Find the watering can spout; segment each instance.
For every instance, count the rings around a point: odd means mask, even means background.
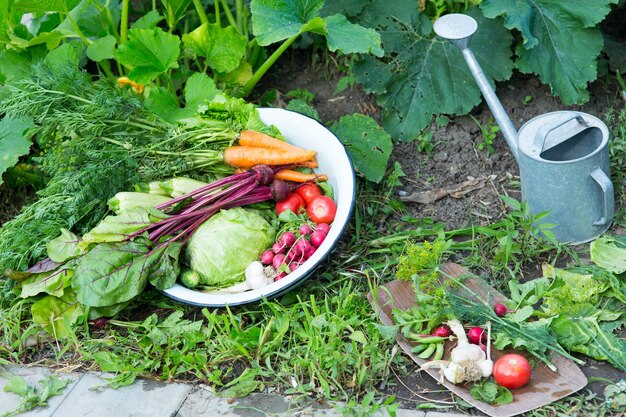
[[[466,62],[484,97],[493,114],[494,118],[499,126],[504,137],[515,159],[519,162],[518,158],[519,150],[517,138],[518,133],[495,93],[469,46],[471,38],[477,29],[477,23],[471,16],[460,14],[448,14],[438,19],[434,24],[433,28],[437,35],[449,41],[460,49]]]

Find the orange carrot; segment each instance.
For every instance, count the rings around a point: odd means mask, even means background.
[[[249,130],[245,130],[240,132],[239,145],[253,147],[271,149],[281,150],[289,152],[296,151],[304,151],[305,149],[288,143],[257,131]]]
[[[318,163],[316,158],[315,157],[310,160],[306,161],[302,163],[298,163],[298,166],[305,167],[313,169],[318,167]]]
[[[300,183],[314,181],[327,181],[328,177],[323,174],[319,174],[311,173],[313,174],[308,174],[293,170],[283,169],[275,174],[274,178],[286,181],[296,182]]]
[[[315,151],[302,150],[294,151],[287,151],[272,149],[267,149],[245,146],[231,146],[226,149],[224,153],[224,162],[233,167],[246,168],[250,168],[258,164],[275,165],[286,165],[302,163],[311,159],[317,155]]]

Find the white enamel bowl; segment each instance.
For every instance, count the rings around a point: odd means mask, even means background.
[[[281,109],[267,108],[260,108],[259,113],[263,122],[269,125],[275,125],[289,142],[305,148],[317,151],[317,159],[320,166],[315,171],[329,175],[328,183],[332,186],[337,207],[336,217],[326,238],[316,252],[295,271],[280,280],[262,288],[235,294],[207,293],[192,290],[178,284],[162,292],[167,296],[183,303],[199,306],[217,307],[241,305],[256,302],[264,298],[268,299],[285,293],[300,285],[311,275],[314,270],[331,252],[345,230],[352,213],[355,197],[355,177],[354,170],[346,150],[333,133],[316,121],[301,114]]]

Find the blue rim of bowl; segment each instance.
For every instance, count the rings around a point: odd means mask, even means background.
[[[352,182],[354,185],[352,194],[351,203],[348,213],[347,220],[342,227],[340,231],[337,239],[323,256],[314,264],[309,269],[309,271],[301,276],[296,280],[288,285],[279,288],[275,291],[265,295],[252,298],[248,300],[239,302],[215,304],[213,303],[199,303],[186,300],[172,295],[163,290],[159,290],[162,294],[171,299],[182,303],[188,305],[199,307],[206,307],[215,308],[241,306],[250,304],[265,300],[269,300],[283,295],[301,286],[305,281],[309,279],[313,272],[334,252],[335,248],[353,216],[356,197],[356,175],[352,159],[341,141],[331,132],[341,145],[350,165],[352,177]],[[302,116],[306,117],[317,123],[325,129],[330,130],[318,121],[304,114],[298,113]]]

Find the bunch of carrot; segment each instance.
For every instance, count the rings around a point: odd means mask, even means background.
[[[245,130],[240,133],[238,145],[227,148],[224,153],[224,161],[229,165],[241,170],[246,170],[256,165],[262,164],[272,166],[283,166],[287,167],[276,172],[275,178],[281,180],[301,183],[315,180],[320,181],[327,181],[327,175],[309,174],[297,171],[290,168],[297,167],[317,168],[316,151],[304,149],[260,132],[249,130]]]

